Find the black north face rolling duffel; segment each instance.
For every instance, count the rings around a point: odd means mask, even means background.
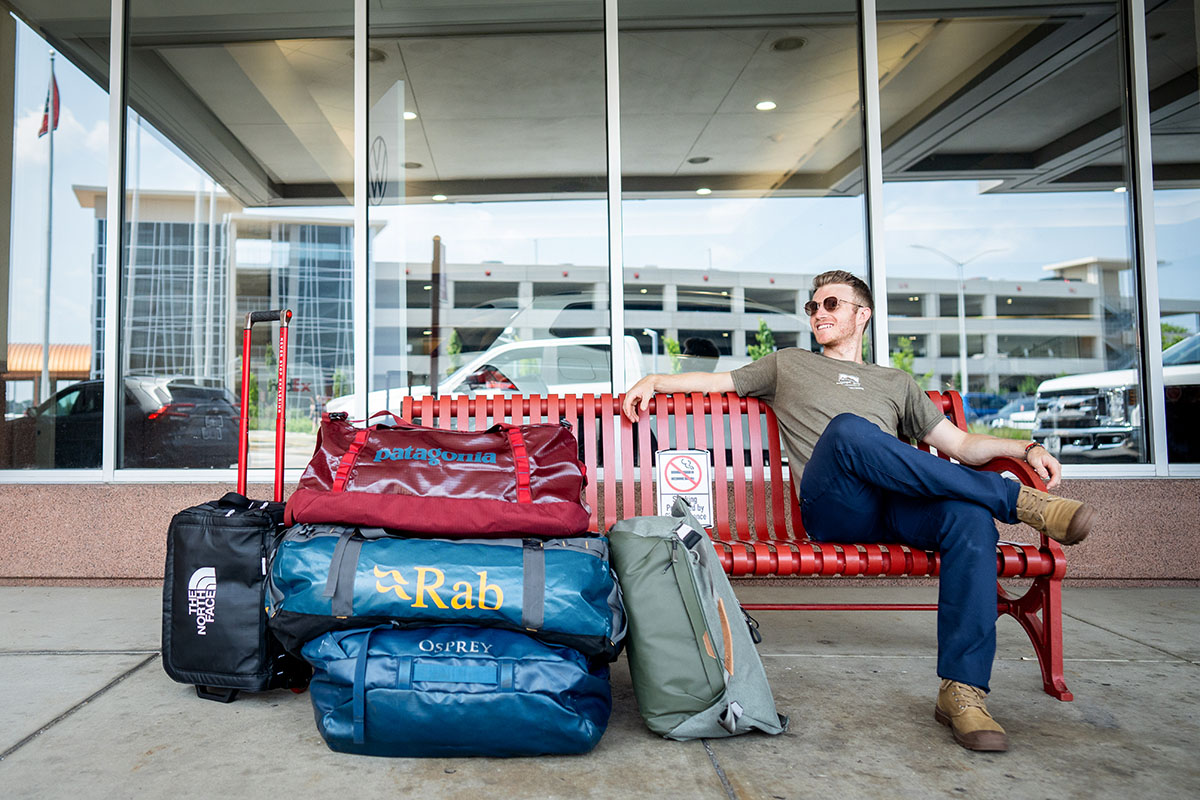
[[[162,654],[164,670],[175,681],[194,684],[199,697],[224,702],[232,702],[240,691],[261,691],[274,688],[303,689],[308,683],[312,669],[302,660],[287,654],[266,625],[267,562],[283,530],[282,475],[289,310],[248,313],[243,342],[243,370],[237,491],[180,512],[173,517],[168,532],[163,592]],[[248,378],[250,331],[254,322],[280,322],[274,501],[250,501],[246,496],[248,441]]]

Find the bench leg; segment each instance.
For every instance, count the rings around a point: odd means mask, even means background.
[[[1063,669],[1061,578],[1043,576],[1035,579],[1027,592],[1019,597],[1014,597],[998,584],[998,614],[1010,614],[1024,628],[1031,640],[1038,658],[1045,692],[1062,701],[1073,701],[1073,694],[1066,688]]]

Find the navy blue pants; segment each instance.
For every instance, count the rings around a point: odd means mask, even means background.
[[[803,473],[800,487],[802,520],[810,538],[824,542],[896,542],[941,553],[938,612],[938,676],[987,689],[996,647],[997,592],[996,519],[1013,524],[1019,484],[996,473],[977,471],[920,451],[853,414],[835,416],[821,436]]]

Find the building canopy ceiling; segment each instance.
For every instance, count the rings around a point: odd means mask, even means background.
[[[855,194],[861,191],[861,136],[853,4],[828,0],[792,14],[795,4],[778,0],[756,3],[750,16],[739,3],[709,1],[624,4],[619,43],[623,189],[632,197],[691,195],[699,185],[730,196]],[[882,2],[878,31],[885,179],[893,180],[970,179],[988,182],[991,191],[1110,189],[1126,183],[1115,3],[1029,4],[1004,14],[995,3],[922,4],[923,12],[906,12]],[[369,70],[372,108],[395,86],[403,89],[403,109],[416,116],[402,125],[405,195],[416,203],[438,193],[479,200],[601,195],[606,185],[604,52],[600,1],[427,3],[385,1],[372,4]],[[129,102],[138,113],[246,205],[348,203],[353,185],[353,89],[352,3],[304,0],[181,2],[139,0],[130,17]],[[1193,34],[1180,35],[1179,3],[1149,3],[1148,33],[1154,44],[1150,83],[1158,185],[1200,185],[1200,118]],[[93,0],[12,0],[19,14],[98,81],[107,80],[107,3]],[[769,114],[753,108],[765,96],[778,104]]]

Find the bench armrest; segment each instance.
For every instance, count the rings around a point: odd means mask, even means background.
[[[1045,491],[1045,484],[1032,468],[1023,460],[1007,456],[1000,456],[992,459],[984,464],[974,467],[976,469],[1001,473],[1011,473],[1024,485]]]

